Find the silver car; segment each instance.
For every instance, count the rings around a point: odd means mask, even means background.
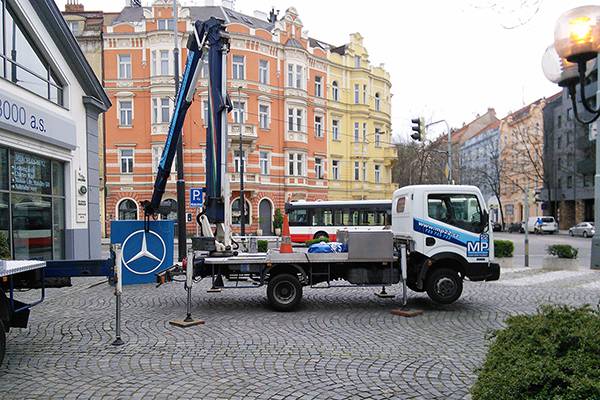
[[[591,237],[595,234],[595,230],[594,223],[592,222],[582,222],[570,228],[569,231],[570,236],[583,236],[584,238]]]

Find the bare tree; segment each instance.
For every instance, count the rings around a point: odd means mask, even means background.
[[[445,175],[446,153],[442,150],[444,141],[439,139],[435,141],[422,143],[411,141],[406,141],[396,144],[397,154],[397,158],[393,167],[393,180],[400,187],[412,184],[426,184],[445,183],[446,179]]]

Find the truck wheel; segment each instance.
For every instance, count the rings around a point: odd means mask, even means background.
[[[6,334],[2,320],[0,320],[0,367],[2,364],[5,353],[6,345]]]
[[[290,274],[278,274],[269,281],[267,288],[267,296],[271,307],[277,311],[291,311],[297,307],[301,300],[302,296],[302,287],[297,277]]]
[[[434,302],[442,304],[450,304],[457,300],[462,295],[463,283],[457,272],[451,269],[445,268],[435,269],[428,277],[426,284],[426,290],[428,295]]]

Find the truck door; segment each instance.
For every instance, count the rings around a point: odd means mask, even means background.
[[[414,229],[422,235],[424,253],[428,258],[443,252],[447,252],[459,254],[469,262],[489,262],[490,245],[489,240],[489,219],[482,203],[477,195],[472,193],[428,193],[426,199],[426,209],[422,219],[415,218]]]

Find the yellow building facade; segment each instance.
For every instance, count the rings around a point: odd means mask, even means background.
[[[328,144],[329,189],[328,196],[329,200],[390,199],[395,188],[392,182],[391,166],[396,154],[392,144],[391,115],[391,83],[389,74],[382,65],[374,66],[370,64],[367,51],[363,44],[363,37],[358,33],[350,34],[350,43],[339,47],[330,47],[328,53]]]

